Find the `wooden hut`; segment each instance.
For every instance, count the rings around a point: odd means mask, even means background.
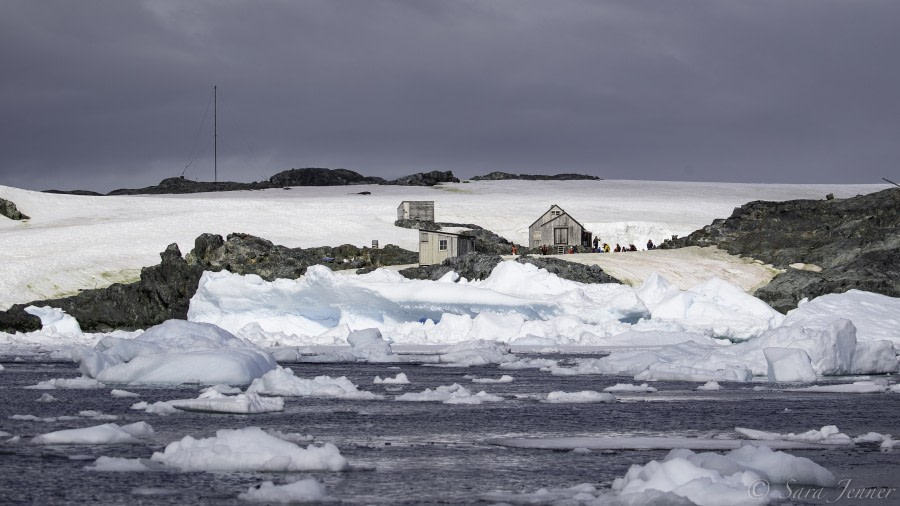
[[[419,265],[428,265],[439,264],[445,259],[458,256],[475,251],[475,237],[471,236],[448,232],[424,230],[419,230]]]
[[[592,233],[584,229],[582,225],[557,205],[553,205],[529,227],[529,243],[531,248],[539,248],[543,245],[547,245],[554,253],[564,253],[568,246],[591,247]]]
[[[402,201],[397,210],[397,220],[403,220],[434,221],[434,201]]]

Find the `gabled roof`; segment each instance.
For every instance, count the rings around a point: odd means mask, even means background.
[[[544,213],[537,219],[528,227],[529,229],[540,221],[540,220],[544,215],[555,207],[561,211],[560,215],[553,218],[540,225],[542,226],[555,220],[559,218],[563,215],[567,216],[576,223],[584,230],[585,228],[583,225],[559,206],[555,204],[550,206],[547,212]]]
[[[475,240],[475,236],[470,235],[466,234],[457,233],[441,231],[421,229],[419,229],[419,232],[424,232],[445,235],[449,235],[459,237],[469,237]]]

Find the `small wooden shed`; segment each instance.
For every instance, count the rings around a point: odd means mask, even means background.
[[[569,246],[591,247],[592,235],[590,231],[585,230],[583,226],[560,207],[554,204],[529,227],[529,243],[531,248],[539,248],[543,245],[548,245],[554,252],[559,252]]]
[[[419,265],[429,265],[438,264],[448,258],[460,256],[467,253],[475,251],[475,236],[470,236],[448,232],[425,230],[419,230]]]
[[[402,201],[397,210],[397,220],[407,220],[434,221],[434,201]]]

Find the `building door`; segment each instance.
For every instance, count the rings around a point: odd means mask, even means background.
[[[554,245],[564,244],[568,244],[568,228],[554,228]]]

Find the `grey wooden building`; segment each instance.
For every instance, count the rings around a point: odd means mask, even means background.
[[[584,229],[582,225],[557,205],[554,204],[529,227],[529,243],[531,248],[539,248],[543,245],[547,245],[552,251],[562,253],[568,246],[591,247],[592,233]]]
[[[458,256],[475,251],[475,237],[471,236],[439,231],[419,230],[419,265],[428,265],[439,264],[445,259]]]
[[[434,221],[434,201],[402,201],[397,210],[397,220],[407,220]]]

